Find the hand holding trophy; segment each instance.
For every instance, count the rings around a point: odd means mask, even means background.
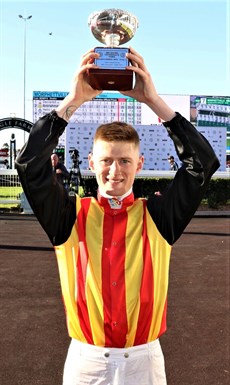
[[[109,9],[105,10],[94,12],[89,16],[88,23],[95,38],[102,43],[106,44],[106,47],[97,47],[93,50],[101,55],[99,58],[95,59],[95,64],[101,68],[89,69],[88,83],[95,89],[100,90],[116,90],[120,91],[131,90],[133,86],[133,72],[126,69],[129,64],[129,62],[126,56],[129,50],[128,48],[118,47],[121,45],[129,41],[134,35],[138,27],[138,21],[136,17],[128,12],[118,9]]]

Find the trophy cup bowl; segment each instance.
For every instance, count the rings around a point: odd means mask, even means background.
[[[108,9],[100,11],[94,12],[89,16],[88,23],[92,33],[97,40],[106,45],[101,47],[96,47],[94,51],[100,54],[99,58],[95,59],[95,63],[101,68],[97,69],[89,69],[88,83],[95,89],[102,90],[117,90],[119,91],[132,89],[133,85],[133,71],[127,70],[126,67],[130,64],[125,54],[129,52],[129,48],[119,47],[132,39],[138,27],[138,22],[137,17],[126,11],[118,9]]]

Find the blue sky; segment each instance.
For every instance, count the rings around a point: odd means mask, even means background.
[[[139,28],[130,43],[145,59],[159,93],[164,94],[230,95],[230,0],[179,0],[119,1],[86,1],[60,1],[56,0],[20,1],[0,0],[0,119],[14,114],[18,117],[23,117],[23,73],[24,21],[18,17],[19,13],[25,17],[32,15],[31,19],[27,21],[26,78],[26,119],[32,120],[32,94],[33,90],[42,91],[68,91],[72,76],[79,64],[80,56],[94,46],[101,45],[92,35],[87,23],[89,14],[95,11],[110,8],[120,8],[128,11],[136,15],[139,21]],[[0,133],[0,147],[6,140],[11,130],[5,130]]]

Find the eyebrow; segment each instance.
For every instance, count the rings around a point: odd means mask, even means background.
[[[128,156],[121,156],[123,157],[119,157],[118,160],[132,160],[132,158]],[[104,158],[109,159],[113,159],[113,157],[104,155],[105,156],[101,155],[98,159],[106,159]]]

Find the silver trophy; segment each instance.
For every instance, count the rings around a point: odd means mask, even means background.
[[[129,50],[128,48],[118,47],[132,39],[138,27],[138,20],[135,16],[126,11],[118,9],[109,9],[95,12],[89,15],[88,23],[92,33],[97,40],[106,45],[105,47],[96,47],[94,51],[100,54],[99,58],[95,59],[95,63],[101,68],[97,69],[90,69],[88,79],[90,85],[94,88],[100,90],[127,90],[132,89],[133,83],[133,71],[126,70],[126,67],[130,64],[126,56]]]

